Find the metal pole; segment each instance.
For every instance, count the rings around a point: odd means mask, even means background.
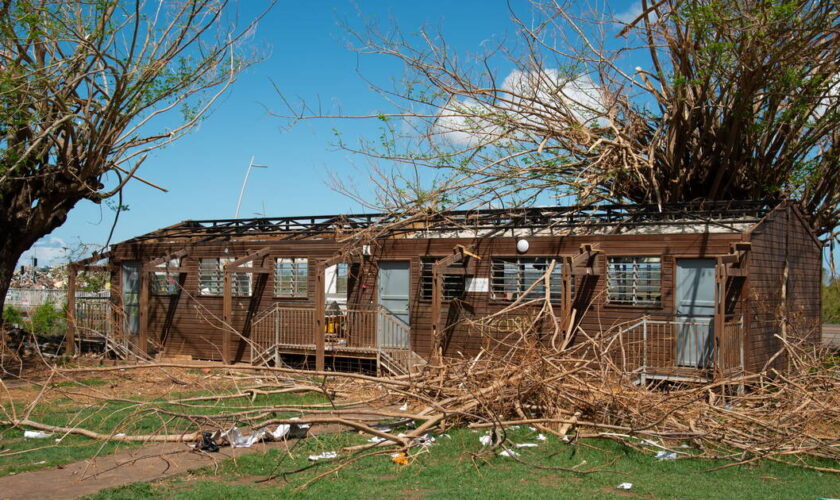
[[[234,219],[239,217],[240,209],[246,187],[247,182],[249,178],[250,172],[252,168],[268,168],[267,165],[254,164],[255,156],[252,156],[247,169],[246,173],[240,192],[238,200],[236,207]]]

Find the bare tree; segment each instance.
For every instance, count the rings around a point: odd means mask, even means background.
[[[359,52],[396,58],[405,66],[405,77],[393,88],[377,87],[393,106],[393,112],[358,116],[336,113],[333,117],[381,120],[382,136],[356,144],[341,142],[341,146],[382,161],[410,166],[396,173],[386,166],[378,179],[381,209],[396,206],[432,208],[505,203],[527,204],[551,196],[569,196],[582,203],[603,200],[658,204],[696,200],[799,199],[815,230],[828,239],[834,237],[840,210],[840,176],[838,172],[838,137],[840,130],[840,46],[837,3],[831,0],[757,1],[690,0],[643,0],[632,17],[582,9],[579,2],[533,1],[527,23],[511,11],[515,37],[484,43],[485,51],[471,57],[452,49],[441,35],[424,30],[408,35],[394,27],[384,30],[373,24],[350,31]],[[310,106],[286,101],[295,120],[328,115]]]
[[[234,3],[230,0],[188,0],[166,1],[119,0],[77,1],[47,0],[0,0],[0,310],[18,257],[36,241],[65,222],[68,212],[83,198],[98,203],[119,193],[132,178],[153,185],[138,177],[136,172],[151,151],[173,142],[195,126],[238,75],[255,57],[238,50],[257,20],[240,30],[228,19]]]

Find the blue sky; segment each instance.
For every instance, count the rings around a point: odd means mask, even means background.
[[[374,56],[359,56],[348,48],[349,36],[339,23],[344,20],[357,24],[364,18],[374,17],[385,23],[394,22],[408,32],[424,24],[441,28],[451,45],[465,51],[480,51],[483,40],[512,32],[507,3],[502,0],[438,1],[364,0],[357,3],[346,0],[280,0],[274,9],[262,20],[251,43],[267,54],[266,59],[248,69],[197,130],[149,158],[138,174],[170,190],[165,194],[135,181],[123,191],[128,211],[122,213],[112,241],[118,241],[187,219],[232,218],[245,171],[251,156],[270,168],[253,170],[239,216],[252,217],[264,212],[270,216],[342,213],[362,210],[358,203],[333,192],[327,185],[329,170],[346,174],[364,187],[366,160],[332,147],[334,127],[349,137],[377,133],[374,123],[323,120],[300,122],[290,129],[284,120],[269,115],[269,111],[284,112],[274,84],[288,96],[320,103],[327,109],[363,114],[387,110],[387,105],[357,73],[357,69],[380,84],[401,76],[401,67],[388,59]],[[83,243],[102,244],[107,240],[114,214],[109,208],[82,201],[70,214],[66,223],[37,244],[34,250],[41,264],[63,260],[64,248]],[[254,14],[267,4],[262,0],[244,0],[240,8],[242,19]],[[29,263],[32,250],[20,260]]]
[[[327,185],[330,170],[351,178],[363,188],[366,184],[367,159],[338,150],[332,145],[334,128],[342,131],[346,139],[362,136],[375,137],[378,133],[374,122],[323,120],[304,121],[289,129],[287,122],[268,113],[285,111],[275,90],[274,84],[288,97],[321,103],[322,109],[357,114],[388,112],[389,106],[356,72],[382,85],[401,76],[402,67],[393,60],[377,56],[359,56],[348,48],[349,36],[339,22],[358,25],[365,19],[376,18],[384,24],[394,23],[408,33],[423,25],[440,29],[450,45],[462,53],[481,52],[483,43],[515,33],[506,0],[425,0],[419,3],[402,0],[281,0],[260,23],[251,43],[267,55],[265,59],[246,71],[199,128],[166,149],[155,152],[146,162],[138,174],[170,190],[166,194],[134,181],[124,190],[124,202],[130,209],[122,213],[113,238],[113,243],[187,219],[232,218],[245,171],[251,157],[270,168],[252,171],[240,213],[240,217],[343,213],[364,210],[359,204],[334,192]],[[67,222],[25,254],[20,263],[28,263],[33,250],[42,265],[67,260],[64,248],[77,246],[78,242],[101,245],[107,240],[114,214],[110,208],[83,201],[70,213]],[[630,0],[607,3],[621,17],[634,18],[640,3]],[[266,5],[265,0],[241,0],[241,18],[252,17]],[[524,20],[529,12],[526,0],[511,0],[511,4]]]

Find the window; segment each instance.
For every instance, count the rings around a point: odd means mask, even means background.
[[[338,263],[336,266],[336,272],[335,276],[336,284],[336,294],[341,294],[346,295],[348,292],[348,281],[349,267],[347,263]]]
[[[178,294],[179,288],[178,280],[180,274],[176,272],[168,272],[166,268],[176,268],[180,267],[180,258],[170,259],[167,263],[160,264],[155,267],[165,269],[162,271],[155,271],[152,276],[150,289],[152,294],[159,295],[174,295]]]
[[[200,259],[199,266],[199,290],[201,295],[210,296],[219,296],[224,294],[224,266],[234,261],[234,258],[210,258],[208,259]],[[232,273],[231,292],[232,296],[251,296],[251,273]],[[251,267],[251,261],[242,265],[241,267]]]
[[[451,300],[459,297],[463,294],[465,287],[465,275],[463,272],[459,274],[443,274],[443,300]],[[429,259],[423,259],[421,263],[421,277],[420,281],[421,289],[421,298],[428,300],[432,299],[433,291],[433,278],[432,267],[437,258],[431,258]],[[455,263],[450,267],[459,266],[463,267],[462,263]]]
[[[562,264],[559,259],[545,258],[511,258],[507,259],[492,259],[492,287],[494,299],[515,300],[537,281],[543,278],[552,260],[556,261],[550,277],[550,297],[552,301],[562,302],[563,294],[563,279]],[[541,280],[525,298],[545,298],[545,283]]]
[[[612,304],[618,304],[644,306],[659,306],[661,302],[661,257],[609,257],[607,269],[607,301]]]
[[[277,258],[275,265],[275,274],[274,295],[280,297],[307,297],[308,281],[308,259],[304,258]]]

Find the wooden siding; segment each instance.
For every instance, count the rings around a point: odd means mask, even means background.
[[[749,312],[747,320],[748,328],[745,350],[747,371],[757,371],[762,369],[766,363],[781,347],[781,342],[775,335],[782,335],[781,320],[786,316],[790,322],[786,334],[792,337],[804,337],[819,343],[819,329],[821,305],[821,269],[822,249],[793,207],[784,204],[774,210],[749,233],[752,248],[749,263]],[[782,293],[787,261],[787,301],[783,300]],[[774,367],[781,368],[787,363],[782,355],[774,360]]]
[[[421,239],[398,238],[378,241],[373,245],[373,255],[350,266],[348,305],[356,309],[376,305],[377,263],[382,260],[408,260],[411,264],[410,301],[411,349],[428,359],[432,353],[431,301],[420,296],[422,258],[450,256],[456,244],[464,245],[483,259],[469,259],[466,274],[490,279],[493,257],[557,257],[577,254],[581,244],[598,243],[597,267],[605,274],[608,256],[657,256],[661,258],[662,304],[656,308],[606,304],[606,275],[575,276],[574,302],[580,327],[591,333],[650,314],[667,317],[674,313],[674,280],[677,258],[710,258],[727,254],[732,243],[748,239],[753,244],[744,294],[737,297],[728,312],[741,313],[743,298],[749,297],[747,368],[759,368],[778,347],[772,336],[778,331],[776,315],[780,302],[780,281],[786,257],[790,268],[790,313],[810,321],[819,318],[820,249],[792,210],[782,206],[750,233],[607,235],[563,237],[528,237],[531,249],[522,256],[515,251],[517,238],[503,237],[476,239],[441,238]],[[201,359],[220,360],[222,351],[222,296],[200,296],[198,281],[198,263],[201,258],[242,257],[265,247],[270,249],[265,261],[272,270],[276,257],[305,257],[310,259],[308,296],[304,298],[274,298],[274,274],[263,275],[261,292],[252,297],[233,297],[232,325],[247,338],[249,319],[277,303],[285,307],[314,307],[314,261],[332,257],[345,246],[332,240],[296,239],[273,239],[267,238],[243,241],[224,241],[116,244],[112,250],[112,264],[133,260],[144,262],[184,249],[187,253],[180,266],[188,271],[182,276],[183,292],[178,296],[150,295],[148,314],[149,339],[163,346],[166,354],[185,354]],[[446,356],[470,356],[478,353],[486,339],[465,325],[463,319],[478,318],[501,310],[509,303],[491,298],[491,293],[467,293],[460,302],[444,301],[441,313],[445,327],[444,346]],[[233,334],[230,347],[234,361],[249,361],[249,344]],[[120,302],[120,272],[112,276],[115,302]]]

